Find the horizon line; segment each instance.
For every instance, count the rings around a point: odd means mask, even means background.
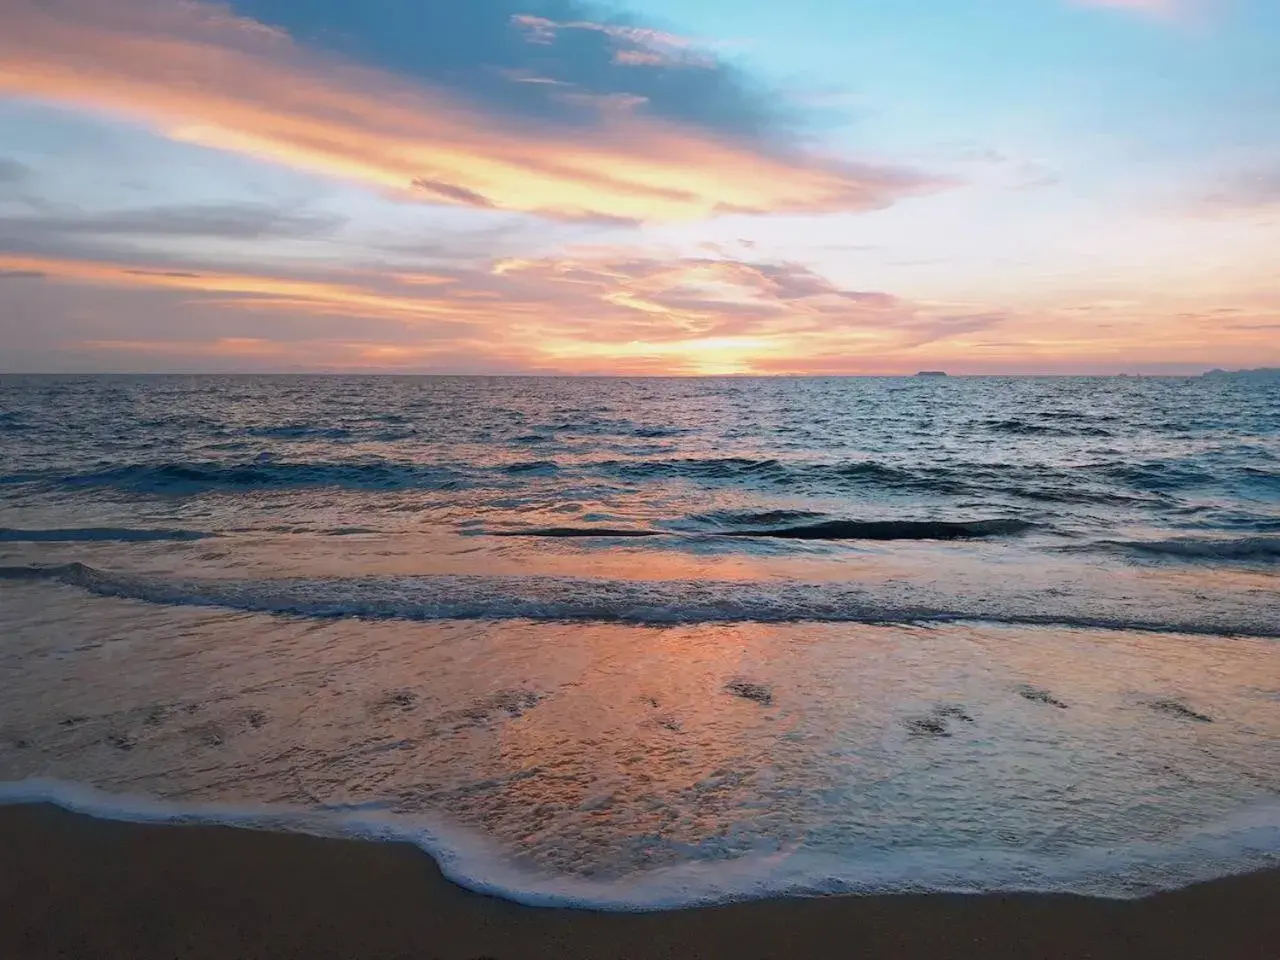
[[[1210,368],[1201,371],[1184,373],[1166,372],[1051,373],[1047,372],[1001,373],[937,373],[925,371],[910,373],[816,373],[794,374],[756,373],[673,373],[669,374],[581,373],[514,373],[510,372],[470,373],[371,371],[33,371],[0,371],[1,377],[351,377],[537,379],[675,379],[688,380],[711,379],[759,379],[780,380],[803,379],[924,379],[929,380],[979,378],[1197,378],[1212,373],[1233,374],[1254,372],[1248,369],[1232,370]]]

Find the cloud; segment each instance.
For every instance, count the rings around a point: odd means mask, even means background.
[[[425,178],[418,178],[413,180],[411,185],[415,188],[433,196],[440,197],[465,205],[486,209],[492,209],[494,205],[489,199],[475,192],[459,186],[429,180]]]
[[[224,204],[159,206],[96,213],[58,214],[47,213],[0,216],[0,247],[29,246],[33,241],[50,238],[121,237],[177,238],[192,237],[249,240],[307,237],[330,234],[345,222],[340,218],[252,203],[228,203]]]
[[[663,31],[621,23],[601,23],[582,20],[559,22],[527,14],[518,14],[511,17],[511,22],[526,31],[530,42],[550,46],[556,44],[563,31],[589,31],[601,34],[614,45],[611,57],[612,63],[629,66],[686,66],[712,70],[722,67],[711,54],[697,48],[691,40]]]
[[[1208,194],[1198,206],[1201,211],[1213,214],[1251,213],[1280,208],[1280,163],[1272,167],[1255,169],[1227,177],[1217,188]]]
[[[718,57],[705,46],[625,15],[615,5],[602,17],[597,4],[568,0],[372,0],[348,4],[338,0],[298,3],[293,0],[238,0],[235,7],[241,14],[272,25],[306,43],[316,42],[349,57],[433,86],[459,92],[488,112],[515,118],[591,125],[590,116],[556,101],[546,91],[511,82],[512,75],[524,74],[558,82],[595,96],[626,94],[645,99],[653,116],[739,138],[769,139],[773,134],[794,130],[794,121],[774,91]],[[643,70],[619,61],[619,52],[658,53],[669,70]]]
[[[1,0],[0,92],[130,117],[160,129],[170,137],[366,184],[406,199],[503,209],[571,219],[687,220],[727,213],[870,211],[947,184],[905,169],[848,162],[801,152],[786,123],[737,71],[722,65],[646,70],[614,62],[620,39],[641,37],[611,29],[556,30],[552,44],[533,44],[510,20],[518,11],[498,0],[305,4],[318,28],[383,66],[371,66],[301,45],[277,23],[298,4],[246,3],[236,9],[262,12],[266,23],[205,3],[162,0]],[[377,35],[341,32],[357,24],[377,24]],[[581,8],[566,1],[547,5],[571,16]],[[512,72],[549,79],[556,83],[522,83]],[[556,24],[586,18],[557,15]]]
[[[4,158],[0,158],[0,184],[19,183],[29,179],[33,171],[26,165],[14,160]]]
[[[987,303],[925,301],[838,284],[804,264],[758,258],[669,257],[638,249],[597,249],[556,257],[522,258],[418,270],[324,265],[250,269],[142,258],[105,260],[0,255],[5,310],[0,310],[0,363],[5,369],[148,370],[378,370],[412,372],[699,373],[889,373],[938,368],[955,372],[1137,370],[1168,362],[1195,367],[1279,364],[1275,289],[1263,279],[1253,292],[1155,298],[1070,298],[1019,309]]]
[[[752,369],[762,359],[781,354],[799,358],[825,354],[833,343],[901,349],[985,328],[1000,321],[995,315],[956,315],[884,293],[841,288],[802,264],[697,257],[666,259],[628,251],[573,258],[512,259],[421,272],[314,268],[272,273],[210,268],[176,269],[173,264],[0,255],[0,271],[45,276],[46,286],[85,287],[150,296],[184,321],[180,333],[157,337],[174,325],[155,318],[155,305],[113,326],[114,340],[126,345],[190,339],[213,327],[225,328],[227,319],[208,320],[210,309],[229,317],[258,316],[252,327],[239,326],[220,335],[242,337],[247,329],[268,340],[274,318],[344,319],[357,325],[337,328],[334,342],[369,342],[354,332],[371,325],[405,348],[404,363],[417,362],[407,348],[426,344],[482,359],[499,344],[507,363],[520,356],[526,369],[611,369],[627,371],[663,358],[674,368],[694,372],[730,372]],[[102,335],[81,337],[101,348]],[[204,320],[186,319],[193,310]]]

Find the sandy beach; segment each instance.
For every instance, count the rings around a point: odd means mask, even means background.
[[[899,896],[770,901],[664,913],[616,914],[528,908],[471,893],[445,880],[431,860],[413,847],[214,827],[142,825],[93,820],[44,805],[0,809],[0,955],[8,960],[248,958],[414,958],[418,960],[581,958],[588,960],[645,960],[649,958],[952,958],[1181,958],[1274,960],[1280,949],[1280,871],[1235,877],[1130,903],[1068,896]]]

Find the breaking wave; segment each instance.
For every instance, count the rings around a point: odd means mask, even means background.
[[[256,580],[166,578],[103,571],[79,562],[61,566],[0,566],[0,580],[47,580],[78,587],[98,596],[135,600],[162,605],[218,607],[249,612],[319,618],[399,619],[420,621],[476,620],[590,621],[641,624],[844,622],[874,624],[981,622],[1029,626],[1051,626],[1194,634],[1280,637],[1280,602],[1265,605],[1254,598],[1185,608],[1154,602],[1147,596],[1100,597],[1094,592],[1077,600],[1065,593],[972,596],[892,584],[807,583],[795,581],[627,580],[548,576],[496,576],[448,575],[344,578],[291,578]]]
[[[1221,877],[1275,866],[1280,845],[1280,808],[1273,802],[1260,802],[1218,822],[1186,828],[1166,843],[1136,842],[1061,850],[1050,853],[967,846],[866,847],[858,857],[850,858],[802,848],[723,859],[704,859],[642,871],[614,880],[569,875],[553,876],[523,868],[488,839],[440,816],[398,815],[380,807],[254,805],[178,802],[109,793],[77,783],[35,779],[0,784],[0,806],[43,803],[102,820],[159,824],[201,824],[415,845],[433,859],[446,879],[475,892],[530,906],[621,912],[648,912],[780,897],[936,892],[967,893],[1065,893],[1126,900]]]

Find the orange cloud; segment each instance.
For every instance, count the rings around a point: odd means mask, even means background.
[[[940,183],[900,170],[777,153],[602,102],[588,136],[579,129],[489,114],[455,94],[304,49],[282,33],[207,3],[152,0],[1,0],[0,93],[64,103],[144,121],[174,138],[362,183],[426,202],[468,205],[571,218],[603,217],[642,221],[699,219],[723,212],[813,212],[867,210],[940,187]],[[638,34],[625,37],[634,44],[658,42]]]
[[[0,254],[0,278],[7,308],[18,302],[17,291],[90,286],[115,291],[114,338],[101,337],[101,321],[65,343],[77,350],[156,359],[159,364],[216,362],[264,369],[443,370],[459,369],[575,373],[874,373],[940,367],[955,371],[1132,369],[1149,362],[1220,366],[1275,363],[1280,302],[1265,286],[1251,292],[1212,290],[1134,297],[1065,294],[1014,310],[982,303],[912,301],[881,292],[845,289],[801,264],[696,257],[665,259],[633,251],[616,250],[561,258],[508,259],[484,266],[422,273],[331,270],[324,276],[281,276]],[[170,310],[182,318],[170,340],[155,337]],[[148,300],[130,300],[131,291],[148,292]]]
[[[0,277],[6,274],[97,285],[152,288],[221,296],[244,307],[267,310],[285,308],[327,315],[366,316],[410,322],[427,321],[445,324],[467,318],[465,307],[448,304],[442,300],[383,293],[352,283],[206,271],[190,271],[140,267],[95,261],[0,255]],[[445,278],[410,275],[404,281],[410,286],[448,282]]]

